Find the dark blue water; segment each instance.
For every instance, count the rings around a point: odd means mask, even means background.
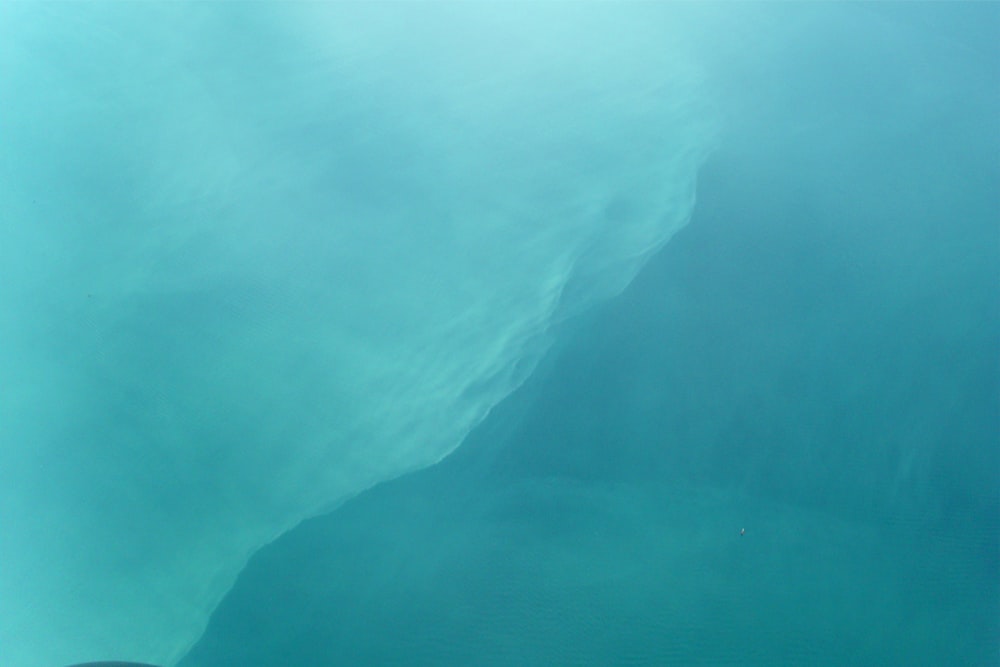
[[[253,4],[0,4],[0,344],[0,664],[24,667],[118,659],[196,667],[239,665],[1000,665],[1000,193],[1000,6],[988,4],[523,6]]]
[[[877,665],[996,664],[998,645],[998,519],[997,246],[995,146],[969,134],[960,109],[920,139],[907,133],[842,147],[852,136],[770,147],[767,155],[721,150],[703,170],[695,218],[617,301],[568,331],[563,345],[536,378],[498,409],[458,452],[437,467],[372,490],[332,514],[305,523],[256,555],[183,665],[260,664],[592,664]]]

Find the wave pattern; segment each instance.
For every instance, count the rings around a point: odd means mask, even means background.
[[[5,555],[0,577],[0,638],[8,664],[27,667],[120,657],[171,664],[199,636],[210,613],[253,551],[305,518],[383,480],[437,462],[530,373],[547,346],[553,324],[624,288],[645,260],[687,221],[693,204],[695,171],[712,144],[716,128],[697,72],[658,10],[462,7],[233,5],[10,5],[3,7],[3,199],[0,368],[7,388],[0,410],[0,484]]]

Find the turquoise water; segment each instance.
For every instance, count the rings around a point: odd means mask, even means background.
[[[0,558],[0,664],[29,667],[114,659],[196,667],[231,665],[1000,665],[1000,110],[999,5],[659,5],[25,4],[0,4],[0,271]]]
[[[456,453],[436,467],[379,487],[329,515],[306,522],[256,555],[183,665],[247,664],[594,665],[890,665],[996,665],[998,657],[998,576],[997,229],[995,192],[985,185],[996,173],[996,155],[963,127],[958,113],[917,146],[907,134],[844,147],[847,136],[770,147],[766,160],[750,149],[721,150],[703,169],[694,219],[619,298],[565,334],[564,343],[529,385],[502,404]]]

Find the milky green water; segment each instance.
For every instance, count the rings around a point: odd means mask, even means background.
[[[997,664],[1000,660],[1000,200],[999,6],[991,4],[645,4],[0,3],[0,665],[38,667],[108,659],[193,667],[230,665]]]

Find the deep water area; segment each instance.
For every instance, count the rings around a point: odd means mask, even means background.
[[[622,296],[565,332],[565,341],[526,386],[497,408],[457,452],[435,467],[383,485],[327,515],[308,521],[258,553],[217,611],[205,635],[181,665],[360,664],[391,665],[688,665],[996,664],[1000,519],[997,510],[998,357],[997,280],[995,157],[974,138],[945,123],[935,139],[916,148],[906,135],[841,150],[840,141],[773,146],[764,165],[754,153],[721,150],[703,169],[694,220],[653,260]],[[973,179],[958,176],[954,167],[973,159],[983,171]]]

